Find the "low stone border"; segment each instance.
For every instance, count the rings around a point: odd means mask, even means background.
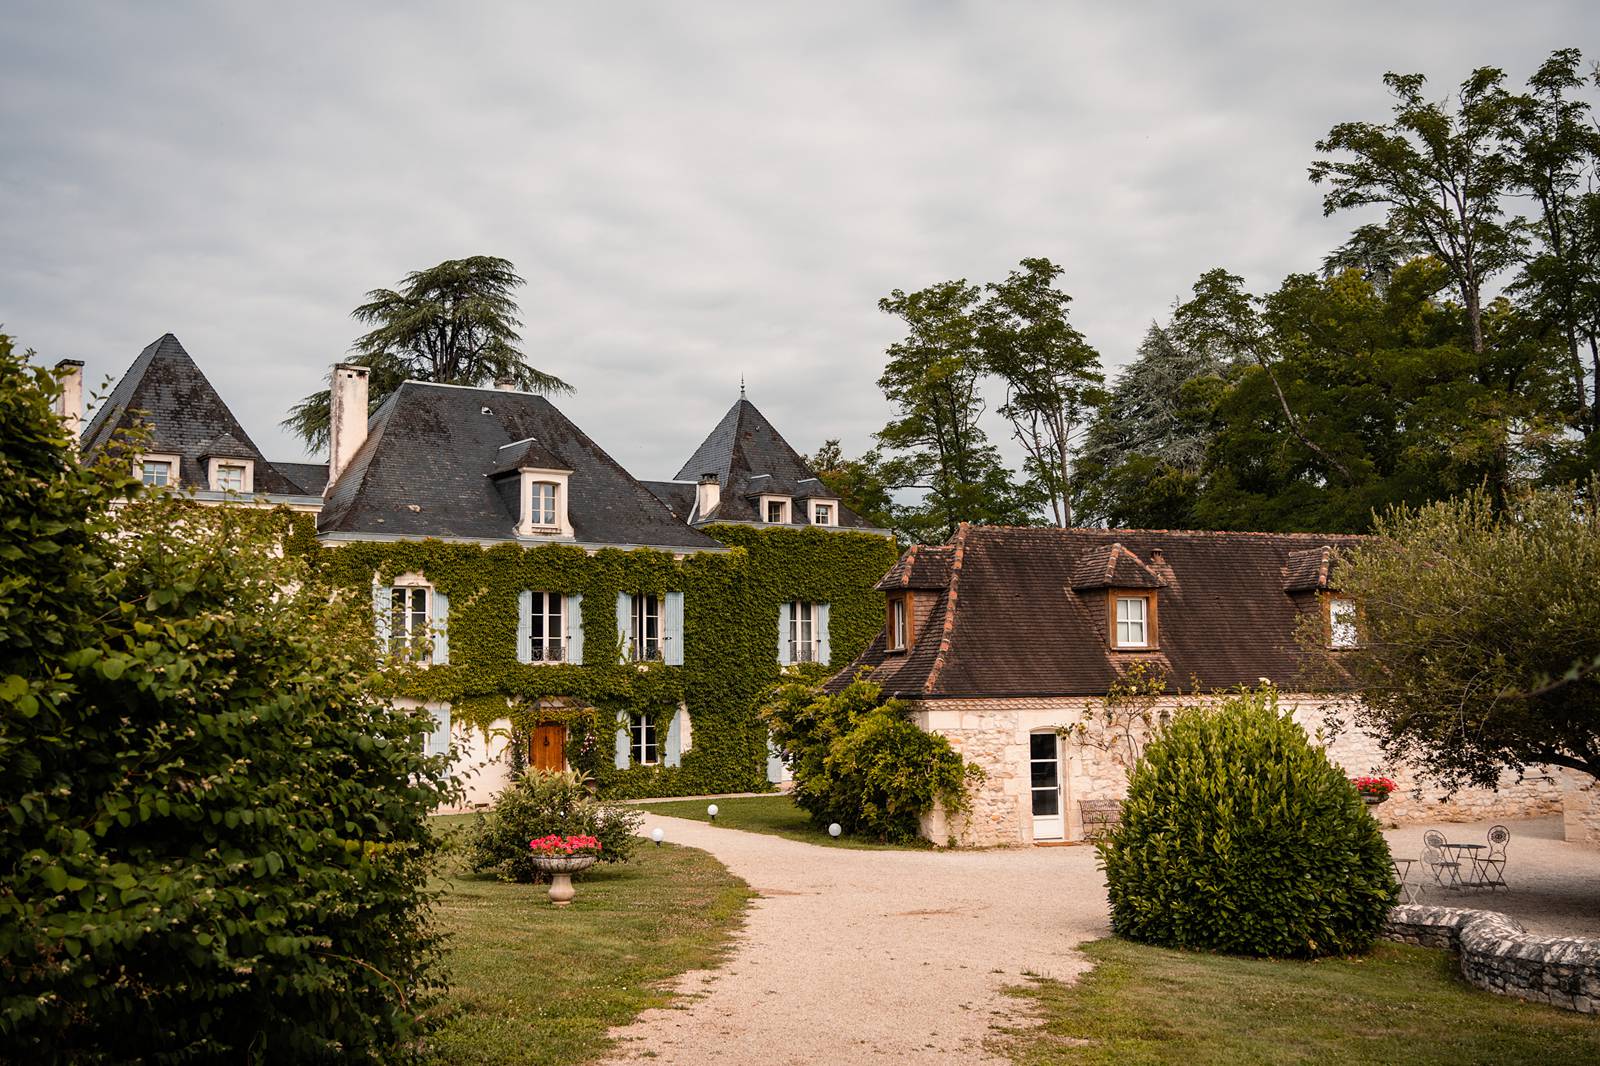
[[[1542,1002],[1583,1013],[1600,1014],[1600,938],[1556,937],[1529,934],[1521,924],[1500,912],[1407,904],[1392,908],[1383,933],[1387,939],[1458,952],[1463,977],[1473,985],[1495,993]]]

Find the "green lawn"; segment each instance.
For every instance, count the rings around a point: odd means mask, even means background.
[[[1461,980],[1455,962],[1447,953],[1383,942],[1366,958],[1279,962],[1170,951],[1109,938],[1084,946],[1096,966],[1075,985],[1040,980],[1015,992],[1036,1007],[1045,1021],[1043,1029],[1012,1031],[997,1049],[1021,1064],[1182,1064],[1186,1066],[1310,1063],[1396,1063],[1415,1066],[1537,1063],[1541,1066],[1600,1063],[1600,1020],[1476,991]]]
[[[679,973],[717,965],[752,893],[704,851],[645,844],[630,864],[599,865],[574,880],[578,896],[567,909],[550,906],[543,885],[511,885],[461,871],[453,872],[438,916],[452,937],[450,958],[454,1015],[435,1041],[444,1064],[577,1064],[594,1059],[608,1050],[607,1030],[668,1001],[661,984]],[[440,828],[451,829],[474,816],[436,818]]]
[[[700,800],[653,802],[639,805],[646,810],[661,815],[709,822],[707,807],[714,802],[720,810],[714,824],[731,828],[773,835],[818,845],[871,850],[914,850],[930,848],[931,844],[923,839],[900,845],[882,843],[858,837],[845,836],[835,839],[811,823],[808,816],[786,795]]]

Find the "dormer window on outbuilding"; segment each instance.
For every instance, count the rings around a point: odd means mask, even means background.
[[[1096,545],[1085,551],[1074,564],[1072,590],[1090,609],[1105,608],[1107,642],[1112,649],[1136,651],[1154,651],[1159,645],[1159,590],[1165,583],[1157,569],[1166,566],[1159,552],[1152,552],[1149,565],[1135,553],[1120,543]]]

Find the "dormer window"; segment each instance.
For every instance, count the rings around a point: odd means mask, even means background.
[[[1347,597],[1331,597],[1328,602],[1329,606],[1329,620],[1330,646],[1336,649],[1345,649],[1357,647],[1359,642],[1356,618],[1356,609],[1354,601]]]
[[[886,648],[890,651],[903,651],[908,648],[911,638],[911,618],[907,595],[898,595],[888,600],[886,628]]]
[[[1154,591],[1142,590],[1111,590],[1108,594],[1111,610],[1110,627],[1111,647],[1121,649],[1147,649],[1156,647],[1156,604]]]
[[[516,531],[520,536],[569,537],[573,535],[569,509],[569,471],[525,468],[519,471],[521,503],[519,520]]]
[[[173,472],[174,464],[170,461],[158,459],[146,459],[141,462],[139,475],[144,485],[154,487],[165,487],[174,482]]]
[[[810,500],[811,524],[821,526],[832,526],[837,524],[837,509],[836,502],[832,500]]]
[[[774,495],[762,495],[760,499],[762,517],[765,522],[771,524],[788,524],[791,520],[791,502],[789,497]]]
[[[213,490],[220,491],[243,492],[245,488],[245,467],[241,464],[219,464],[216,468],[213,480]]]
[[[553,528],[557,526],[557,508],[558,486],[555,482],[537,481],[529,485],[529,525],[538,528]]]

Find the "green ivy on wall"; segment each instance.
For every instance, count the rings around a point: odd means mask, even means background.
[[[416,672],[400,683],[401,695],[452,704],[452,718],[486,729],[506,718],[519,739],[539,721],[567,724],[569,765],[596,779],[602,794],[617,798],[766,790],[766,731],[753,710],[758,697],[781,676],[776,657],[780,603],[790,600],[829,602],[832,664],[839,669],[861,652],[882,624],[882,598],[872,587],[898,556],[893,540],[865,533],[724,525],[705,530],[730,549],[676,557],[664,551],[604,549],[592,554],[573,546],[500,544],[488,547],[435,541],[314,543],[294,516],[285,545],[312,555],[314,571],[330,586],[364,596],[375,579],[386,585],[401,573],[420,573],[450,599],[450,663]],[[517,596],[524,589],[583,595],[584,664],[523,664],[516,659]],[[614,609],[618,592],[662,594],[684,592],[685,665],[622,663]],[[689,709],[693,741],[678,767],[614,768],[614,741],[618,712],[652,717],[662,738],[681,702]]]

